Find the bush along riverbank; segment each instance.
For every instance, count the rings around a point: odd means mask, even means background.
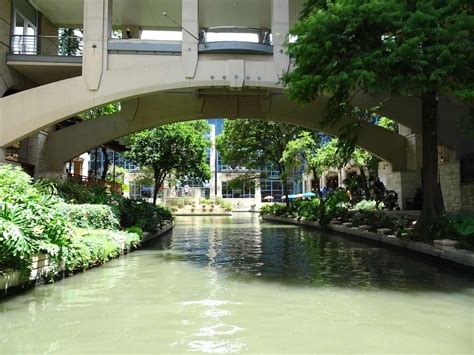
[[[50,281],[96,266],[137,248],[144,241],[150,239],[150,236],[172,227],[173,215],[169,209],[151,205],[143,201],[132,200],[107,192],[103,186],[88,187],[74,182],[44,181],[35,182],[19,168],[7,165],[0,167],[0,295],[12,286],[32,284],[39,279]]]
[[[342,191],[337,191],[326,199],[299,200],[292,202],[288,205],[282,204],[270,204],[261,208],[260,215],[267,219],[318,227],[322,229],[328,229],[374,240],[410,249],[470,266],[474,266],[474,216],[470,214],[447,215],[430,228],[428,234],[418,236],[415,232],[416,218],[410,215],[377,209],[375,201],[363,201],[351,208],[346,194]]]

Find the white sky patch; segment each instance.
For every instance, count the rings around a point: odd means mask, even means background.
[[[182,32],[180,31],[170,31],[148,30],[143,30],[141,33],[141,39],[151,40],[170,41],[182,41]]]
[[[208,32],[206,35],[207,42],[228,41],[251,42],[256,43],[258,42],[258,38],[257,34],[249,33],[234,33],[218,32],[220,33],[212,32]]]
[[[206,35],[207,42],[228,41],[251,42],[256,43],[258,42],[258,38],[257,34],[251,33],[244,33],[208,32]],[[171,31],[149,30],[143,30],[141,33],[141,39],[149,40],[172,41],[182,41],[182,31]]]

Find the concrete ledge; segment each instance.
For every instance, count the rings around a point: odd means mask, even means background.
[[[179,212],[175,213],[175,216],[232,216],[232,212],[215,212],[217,213],[211,212],[205,212],[199,211],[201,212],[188,212],[190,213],[184,212]]]
[[[470,267],[474,267],[474,252],[461,249],[440,249],[436,248],[430,244],[412,241],[408,242],[400,239],[393,235],[379,234],[355,227],[351,228],[348,228],[344,226],[329,223],[327,229],[335,232],[344,233],[355,236],[376,241],[382,243],[417,252],[423,254],[428,255],[466,266]],[[296,220],[284,217],[280,217],[264,215],[262,217],[264,220],[302,225],[314,226],[319,227],[318,223],[310,224],[302,223]]]
[[[143,234],[142,241],[141,239],[142,244],[150,241],[155,239],[169,231],[174,227],[174,222],[169,222],[165,224],[155,233],[144,232]]]

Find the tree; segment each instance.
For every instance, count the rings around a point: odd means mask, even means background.
[[[321,165],[319,159],[318,160],[321,140],[319,135],[316,132],[304,131],[299,134],[297,138],[289,142],[283,154],[281,161],[285,163],[289,167],[297,168],[302,166],[306,167],[306,171],[312,174],[313,178],[317,185],[317,192],[319,195],[319,182],[321,174],[327,169],[325,166]]]
[[[150,167],[153,171],[154,190],[153,193],[153,204],[156,204],[157,195],[165,180],[171,174],[181,177],[185,176],[206,179],[210,179],[210,169],[206,161],[206,149],[208,145],[205,134],[209,128],[205,121],[196,121],[192,122],[171,124],[151,129],[145,130],[127,137],[124,141],[127,145],[128,151],[124,153],[125,157],[143,167]]]
[[[233,166],[243,166],[249,169],[254,169],[263,168],[269,161],[278,170],[283,186],[284,195],[288,197],[288,178],[292,172],[287,166],[286,162],[281,160],[288,144],[298,136],[304,129],[287,124],[272,122],[247,119],[240,119],[238,120],[226,120],[224,124],[224,130],[222,134],[217,137],[217,147],[224,161]],[[288,204],[288,198],[286,200]]]
[[[75,31],[80,31],[73,28],[64,28],[59,30],[59,37],[58,50],[58,54],[62,56],[76,56],[82,54],[82,51],[80,47],[80,42],[78,37],[75,33]]]
[[[288,45],[289,54],[295,57],[295,69],[285,77],[285,83],[289,85],[289,94],[293,99],[303,102],[310,102],[319,95],[329,94],[328,113],[325,121],[329,123],[342,119],[353,118],[355,110],[352,101],[353,94],[359,91],[371,93],[418,96],[421,101],[423,148],[423,209],[418,225],[420,230],[437,221],[442,215],[444,208],[439,182],[437,144],[438,95],[445,94],[472,100],[474,96],[474,44],[473,37],[474,19],[473,15],[474,3],[470,0],[410,0],[406,1],[392,0],[368,0],[364,1],[344,0],[331,1],[309,0],[301,17],[291,32],[297,39],[295,43]]]

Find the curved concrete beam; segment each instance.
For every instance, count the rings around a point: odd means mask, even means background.
[[[260,88],[282,91],[273,62],[238,60],[200,60],[193,79],[185,79],[180,57],[173,57],[168,60],[156,60],[157,64],[125,68],[109,71],[103,73],[99,89],[95,91],[88,90],[84,77],[72,78],[27,90],[11,96],[0,99],[0,147],[5,147],[41,129],[54,124],[79,113],[109,103],[166,91],[205,88],[218,88],[226,90],[240,90],[250,88]]]
[[[64,163],[90,149],[125,135],[145,129],[175,122],[216,117],[260,119],[287,123],[318,130],[337,137],[341,126],[322,127],[321,122],[326,104],[325,99],[318,99],[312,104],[303,107],[292,102],[282,95],[272,96],[268,98],[256,95],[215,95],[211,94],[198,97],[190,95],[174,93],[163,93],[132,100],[124,103],[120,112],[75,125],[50,134],[48,138],[48,146],[47,151],[51,171],[61,171]],[[395,170],[403,170],[405,166],[405,138],[395,133],[374,125],[366,124],[360,131],[358,145],[377,156],[392,163]]]

